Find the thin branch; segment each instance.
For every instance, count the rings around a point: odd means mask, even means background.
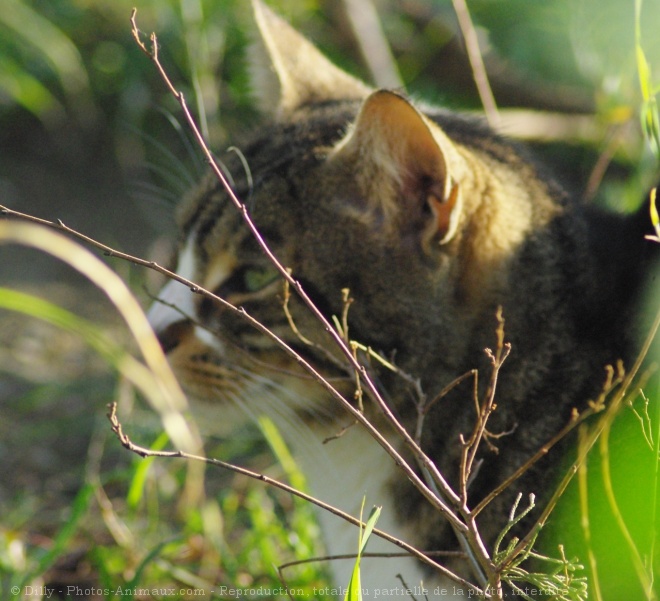
[[[67,226],[60,220],[53,222],[16,211],[0,205],[0,212],[8,216],[42,224],[64,232],[89,244],[103,251],[106,255],[116,257],[156,271],[186,286],[193,292],[220,304],[225,308],[245,319],[256,329],[270,338],[286,352],[321,384],[358,421],[362,424],[420,490],[437,507],[439,502],[446,508],[448,517],[453,519],[465,529],[464,525],[459,519],[423,482],[390,443],[371,423],[366,417],[347,400],[306,360],[282,339],[248,313],[244,308],[235,306],[224,299],[201,287],[189,280],[163,267],[155,262],[146,260],[118,251],[83,234]]]
[[[658,311],[643,345],[631,369],[625,376],[621,376],[621,385],[615,396],[605,410],[604,414],[585,436],[583,444],[578,448],[578,456],[572,465],[570,466],[538,520],[526,535],[521,539],[516,547],[516,554],[523,552],[530,544],[544,525],[557,502],[597,441],[605,429],[612,421],[628,397],[628,391],[639,372],[660,327],[660,311]],[[604,401],[605,391],[594,405]]]
[[[341,560],[354,560],[359,556],[355,553],[346,554],[329,555],[303,559],[290,561],[280,565],[277,569],[283,569],[311,563]],[[428,557],[465,558],[464,553],[457,551],[419,551]],[[400,559],[410,555],[407,553],[380,553],[366,552],[359,555],[364,558]]]
[[[477,418],[473,432],[469,439],[465,442],[461,436],[463,446],[460,465],[460,491],[462,502],[467,505],[467,487],[479,447],[487,432],[486,427],[491,414],[495,408],[495,395],[500,369],[509,355],[511,348],[510,344],[504,342],[504,320],[502,316],[502,308],[499,307],[497,313],[498,326],[496,330],[497,342],[495,353],[487,349],[492,364],[491,377],[481,406],[477,406]]]
[[[344,512],[335,507],[284,483],[260,473],[217,459],[197,455],[181,451],[158,451],[149,449],[133,443],[125,433],[117,416],[117,404],[113,402],[108,405],[109,410],[107,415],[113,431],[122,445],[129,451],[143,457],[180,458],[195,461],[229,470],[262,482],[291,494],[317,506],[358,527],[365,528],[366,524],[351,515]],[[416,558],[439,571],[456,582],[466,587],[475,594],[482,594],[481,590],[450,571],[411,545],[381,530],[374,528],[372,533],[399,547]]]
[[[150,39],[152,47],[151,52],[142,41],[136,22],[136,8],[131,13],[132,32],[137,44],[147,57],[155,64],[167,87],[178,101],[188,123],[214,174],[225,190],[230,200],[240,213],[246,225],[265,254],[284,279],[288,282],[311,312],[318,320],[360,378],[372,398],[405,443],[420,460],[433,477],[443,494],[441,499],[431,491],[404,460],[374,427],[369,423],[368,430],[388,452],[429,502],[452,522],[454,528],[460,532],[466,532],[466,526],[442,498],[448,498],[456,507],[460,507],[460,499],[431,460],[419,447],[407,431],[398,421],[378,391],[366,368],[358,362],[350,348],[345,344],[340,335],[305,292],[302,286],[280,262],[270,249],[250,217],[246,206],[236,195],[219,166],[200,132],[188,108],[183,94],[174,87],[158,58],[158,43],[156,35],[152,32]],[[335,398],[340,397],[343,405],[354,415],[358,414],[352,405],[335,392],[331,392]],[[365,425],[369,422],[360,414],[359,421]],[[484,546],[481,550],[488,556]],[[195,293],[200,289],[195,286]],[[260,324],[259,329],[266,329]]]

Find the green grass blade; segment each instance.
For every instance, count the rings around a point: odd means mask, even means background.
[[[110,341],[98,327],[85,319],[39,297],[19,291],[0,286],[0,308],[7,310],[21,313],[47,322],[59,328],[78,335],[107,362],[118,369],[125,352],[117,345]]]
[[[363,553],[369,538],[372,533],[376,523],[380,516],[382,508],[381,506],[374,506],[371,511],[363,534],[361,542],[360,553]]]
[[[156,457],[137,458],[138,463],[135,468],[135,471],[131,480],[127,496],[127,504],[130,508],[135,509],[143,497],[144,489],[147,479],[148,471]],[[168,442],[169,438],[166,433],[162,433],[150,447],[153,450],[160,450],[164,449]]]
[[[660,158],[660,118],[656,98],[658,87],[653,84],[652,72],[642,46],[641,23],[642,0],[635,0],[635,50],[638,76],[642,98],[642,107],[640,113],[641,124],[645,135],[656,157]]]
[[[364,529],[359,528],[358,545],[358,553],[354,565],[350,581],[345,594],[344,601],[362,601],[361,575],[360,568],[361,558],[378,519],[379,519],[382,507],[373,507],[370,514]],[[360,520],[362,517],[365,500],[363,497],[360,515]]]
[[[658,212],[656,202],[657,192],[657,188],[653,188],[650,193],[650,202],[649,204],[650,218],[655,231],[655,236],[651,235],[646,236],[647,239],[652,240],[656,242],[660,242],[660,216]]]
[[[643,99],[646,103],[651,97],[651,71],[645,56],[645,54],[641,46],[637,45],[636,48],[636,52],[637,66],[640,84]]]
[[[658,505],[660,501],[660,404],[656,403],[655,418],[657,422],[655,429],[654,453],[655,457],[653,477],[653,486],[652,490],[653,500],[651,504],[651,515],[649,519],[649,528],[652,533],[651,542],[647,561],[651,571],[651,586],[653,586],[657,578],[660,574],[655,573],[657,547],[656,547],[660,533],[658,533],[658,513],[660,509]],[[649,598],[652,591],[646,591]]]
[[[47,569],[53,565],[67,547],[67,544],[76,532],[79,524],[89,507],[95,488],[93,484],[86,484],[80,489],[73,502],[71,508],[71,513],[68,519],[56,535],[52,546],[40,559],[35,569],[25,576],[23,580],[24,585],[32,581],[35,575],[43,574]]]
[[[146,368],[134,360],[127,360],[133,370],[132,376],[142,375],[145,379],[139,381],[139,387],[149,402],[160,415],[165,429],[175,444],[182,449],[196,454],[202,447],[198,433],[186,422],[181,412],[187,408],[187,401],[163,353],[159,343],[143,311],[134,296],[120,277],[87,249],[47,227],[30,223],[0,222],[0,243],[13,243],[35,248],[64,262],[79,272],[100,289],[110,300],[124,320],[134,338],[146,363]]]
[[[131,579],[127,582],[125,587],[127,591],[130,591],[138,586],[145,570],[149,564],[159,557],[165,547],[170,544],[171,541],[163,541],[154,547],[144,558],[140,563]],[[127,595],[132,596],[130,592]]]
[[[362,596],[360,572],[360,560],[359,556],[354,565],[350,581],[343,601],[362,601]]]
[[[306,483],[304,477],[279,431],[273,422],[268,417],[261,415],[258,420],[259,426],[268,444],[275,455],[278,462],[284,470],[292,486],[300,490],[306,490]]]
[[[144,393],[154,386],[153,378],[146,368],[107,336],[94,324],[50,302],[35,296],[11,289],[0,287],[0,308],[24,314],[45,321],[50,324],[79,336],[87,344],[102,357],[104,361]]]
[[[59,117],[64,117],[64,107],[52,93],[36,77],[10,58],[0,55],[0,79],[3,84],[3,91],[14,102],[18,104],[36,116],[41,117],[46,113],[54,114]]]

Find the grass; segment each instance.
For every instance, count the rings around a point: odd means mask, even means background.
[[[38,422],[39,415],[26,397],[42,396],[50,406],[61,404],[61,412],[95,413],[101,422],[89,433],[84,473],[73,491],[61,491],[58,515],[46,519],[47,527],[44,532],[41,514],[50,510],[41,499],[30,499],[30,505],[22,506],[23,494],[7,501],[22,511],[6,512],[0,531],[0,594],[3,598],[30,596],[36,591],[51,590],[73,597],[80,591],[100,591],[101,599],[148,598],[188,599],[203,594],[208,598],[226,598],[232,588],[283,591],[276,567],[287,561],[320,555],[319,534],[310,508],[263,487],[248,486],[246,482],[221,475],[218,493],[210,496],[205,489],[214,479],[202,482],[194,464],[117,455],[117,442],[100,413],[101,403],[94,410],[69,398],[66,385],[53,396],[53,387],[46,385],[41,396],[33,391],[15,401],[15,411],[26,420],[36,420],[26,448],[48,453],[54,437],[41,434],[50,424]],[[82,356],[91,351],[102,356],[109,372],[115,372],[117,392],[105,389],[106,402],[120,396],[122,408],[133,406],[135,390],[164,389],[155,381],[150,384],[147,365],[139,362],[97,325],[43,299],[9,289],[0,289],[0,308],[22,313],[56,328],[50,335],[74,335],[86,345],[76,350]],[[7,224],[0,224],[0,236],[28,244],[35,230],[45,247],[67,249],[59,254],[64,261],[79,266],[90,260],[99,286],[108,296],[116,296],[115,283],[91,258],[87,250],[69,241],[50,239],[41,228],[14,226],[9,234]],[[286,569],[286,584],[296,590],[309,591],[325,586],[323,566],[307,563]],[[273,426],[263,422],[266,437],[291,481],[302,487],[305,483]],[[251,445],[248,451],[240,439],[223,443],[222,457],[271,455],[264,446]],[[171,445],[167,434],[138,432],[153,437],[152,449]],[[115,447],[110,466],[105,465],[106,449]],[[184,503],[186,490],[194,489],[194,502]],[[65,471],[68,466],[56,460],[52,469]],[[94,389],[95,381],[89,379],[86,389]],[[48,446],[38,448],[43,437]],[[79,427],[74,436],[85,436]],[[140,423],[137,409],[132,416]],[[271,598],[286,598],[278,593]]]
[[[104,417],[106,403],[117,399],[132,437],[159,449],[171,443],[126,379],[150,377],[128,352],[131,338],[105,305],[91,308],[92,319],[83,319],[76,292],[61,303],[45,302],[52,291],[45,286],[39,297],[1,289],[4,363],[1,456],[9,472],[2,476],[0,539],[0,598],[15,598],[13,586],[25,597],[45,586],[103,590],[100,598],[194,598],[202,590],[219,599],[231,597],[230,589],[281,590],[276,565],[323,554],[312,510],[299,501],[234,475],[207,471],[202,485],[194,468],[181,461],[138,459],[120,449]],[[612,432],[588,464],[578,487],[568,493],[555,521],[568,525],[557,534],[570,557],[579,550],[580,559],[591,566],[591,591],[596,599],[648,599],[660,571],[657,548],[659,410],[655,391],[648,391],[651,400],[647,419],[639,399],[635,408],[642,421],[628,407],[613,425]],[[72,24],[85,18],[85,2],[53,3],[52,13],[42,13],[25,1],[11,0],[14,10],[0,14],[0,25],[12,34],[1,39],[0,73],[13,103],[36,116],[48,128],[79,115],[102,114],[112,122],[120,106],[128,106],[146,122],[147,107],[134,92],[140,85],[159,90],[149,64],[140,60],[121,36],[128,33],[128,24],[116,25],[111,35],[114,46],[95,47],[90,41],[77,43],[60,14],[73,14]],[[197,15],[179,12],[183,5],[172,1],[146,13],[169,29],[162,38],[181,73],[198,56],[190,87],[205,92],[206,127],[210,136],[222,141],[226,124],[220,118],[220,108],[245,109],[248,103],[244,76],[233,69],[241,60],[241,23],[235,3],[200,3],[203,35],[196,39],[189,34],[201,25]],[[260,433],[245,431],[208,449],[209,454],[240,462],[248,460],[301,486],[301,478],[276,432],[263,422]],[[639,25],[634,49],[641,83],[643,127],[656,154],[658,146],[657,85]],[[386,25],[413,49],[400,55],[409,80],[425,70],[417,58],[434,45],[431,26],[416,39],[409,34],[414,24],[391,16]],[[284,570],[290,587],[303,590],[302,599],[328,585],[324,564],[307,563]],[[520,40],[510,57],[538,57],[529,70],[546,74],[543,53],[532,51],[529,40]],[[601,102],[603,107],[624,106],[634,113],[635,101],[624,86]],[[212,78],[224,59],[231,74],[219,98],[212,92]],[[491,39],[513,39],[504,15]],[[131,5],[100,3],[105,11],[129,12]],[[495,5],[483,1],[476,12],[486,18]],[[438,93],[434,81],[418,80],[419,87]],[[183,507],[180,499],[188,490],[196,502]],[[126,144],[125,137],[112,131],[112,144]],[[638,155],[624,158],[628,165],[645,162]],[[16,331],[16,311],[28,314]],[[205,54],[197,42],[211,43],[212,54]],[[8,124],[15,114],[7,110],[1,115]],[[603,123],[615,111],[601,109]],[[318,2],[308,2],[310,8],[318,16]],[[20,366],[23,375],[15,378],[13,367]],[[26,55],[37,60],[20,62]],[[580,79],[572,72],[566,80]],[[643,4],[636,2],[638,16]]]
[[[119,450],[105,419],[100,414],[88,445],[85,471],[74,490],[64,491],[56,498],[57,510],[49,506],[47,494],[42,499],[26,491],[7,501],[16,509],[4,512],[0,534],[0,598],[22,598],[11,594],[15,586],[26,597],[39,587],[67,592],[67,586],[104,591],[100,599],[142,598],[189,599],[204,591],[204,598],[228,598],[227,589],[282,589],[275,567],[285,562],[322,554],[318,529],[309,507],[299,507],[288,498],[227,474],[208,474],[205,492],[194,505],[181,506],[181,497],[190,474],[190,466],[180,462],[136,458]],[[327,585],[322,564],[307,563],[284,571],[290,587],[307,591]],[[222,441],[217,453],[237,461],[245,458],[245,442]],[[137,426],[138,436],[154,440],[151,449],[169,445],[167,437],[145,426]],[[263,445],[255,444],[249,449],[253,459],[265,466],[273,461],[271,453]],[[187,593],[133,596],[129,591],[140,589],[172,589],[189,591]],[[34,441],[39,441],[47,424],[34,424]],[[140,423],[146,412],[136,409],[129,420]],[[64,472],[69,468],[62,460],[54,469]],[[53,436],[43,436],[44,442],[53,444]],[[89,408],[76,407],[78,413],[90,412]]]

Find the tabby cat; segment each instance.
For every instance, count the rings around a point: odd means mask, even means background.
[[[333,65],[283,20],[254,0],[258,37],[252,59],[255,87],[267,118],[254,135],[222,159],[237,196],[246,202],[250,214],[268,245],[328,318],[344,313],[343,289],[353,298],[347,317],[350,337],[395,363],[408,380],[372,359],[369,367],[396,415],[406,427],[413,430],[416,416],[412,377],[430,399],[460,375],[478,368],[481,395],[491,372],[485,349],[496,345],[497,311],[501,307],[512,352],[498,376],[497,405],[487,430],[506,435],[479,449],[479,467],[468,489],[473,506],[560,429],[603,386],[606,365],[631,356],[630,323],[642,281],[645,219],[613,216],[575,202],[522,151],[473,120],[439,109],[419,105],[395,91],[373,90]],[[378,526],[427,551],[457,548],[447,521],[433,511],[365,430],[357,425],[336,436],[352,420],[333,398],[272,341],[235,314],[171,281],[149,315],[176,372],[210,428],[217,432],[264,413],[276,422],[305,472],[312,494],[357,516],[362,499],[384,507]],[[246,310],[314,364],[350,400],[356,385],[321,325],[293,293],[288,305],[290,321],[283,308],[283,283],[214,176],[210,175],[183,202],[179,211],[178,273]],[[471,433],[476,415],[470,378],[437,401],[424,422],[423,446],[452,484],[456,486],[460,435]],[[532,470],[482,512],[478,523],[489,546],[503,526],[516,493],[544,495],[552,484],[547,469],[557,458]],[[390,592],[402,585],[395,575],[400,572],[411,587],[424,581],[432,599],[435,579],[415,559],[368,559],[363,562],[363,587]],[[357,530],[325,512],[321,516],[330,554],[355,553]],[[338,584],[347,584],[353,562],[344,560],[333,562]],[[373,538],[369,551],[397,552],[390,544]],[[365,414],[382,426],[378,411],[365,399]],[[391,428],[383,432],[394,441]]]

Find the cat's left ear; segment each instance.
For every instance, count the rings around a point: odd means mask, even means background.
[[[334,148],[329,157],[343,171],[350,171],[357,184],[361,201],[350,210],[363,220],[381,224],[400,233],[409,232],[417,236],[425,248],[450,242],[457,232],[463,207],[460,183],[466,171],[465,161],[454,144],[441,128],[416,109],[408,100],[396,93],[382,90],[371,94],[364,102],[355,122],[344,139]]]
[[[257,38],[251,49],[251,67],[254,90],[262,110],[280,116],[286,116],[304,105],[332,100],[351,99],[364,99],[372,90],[360,81],[334,65],[306,39],[284,20],[272,11],[260,0],[252,0],[253,11],[257,27]]]

